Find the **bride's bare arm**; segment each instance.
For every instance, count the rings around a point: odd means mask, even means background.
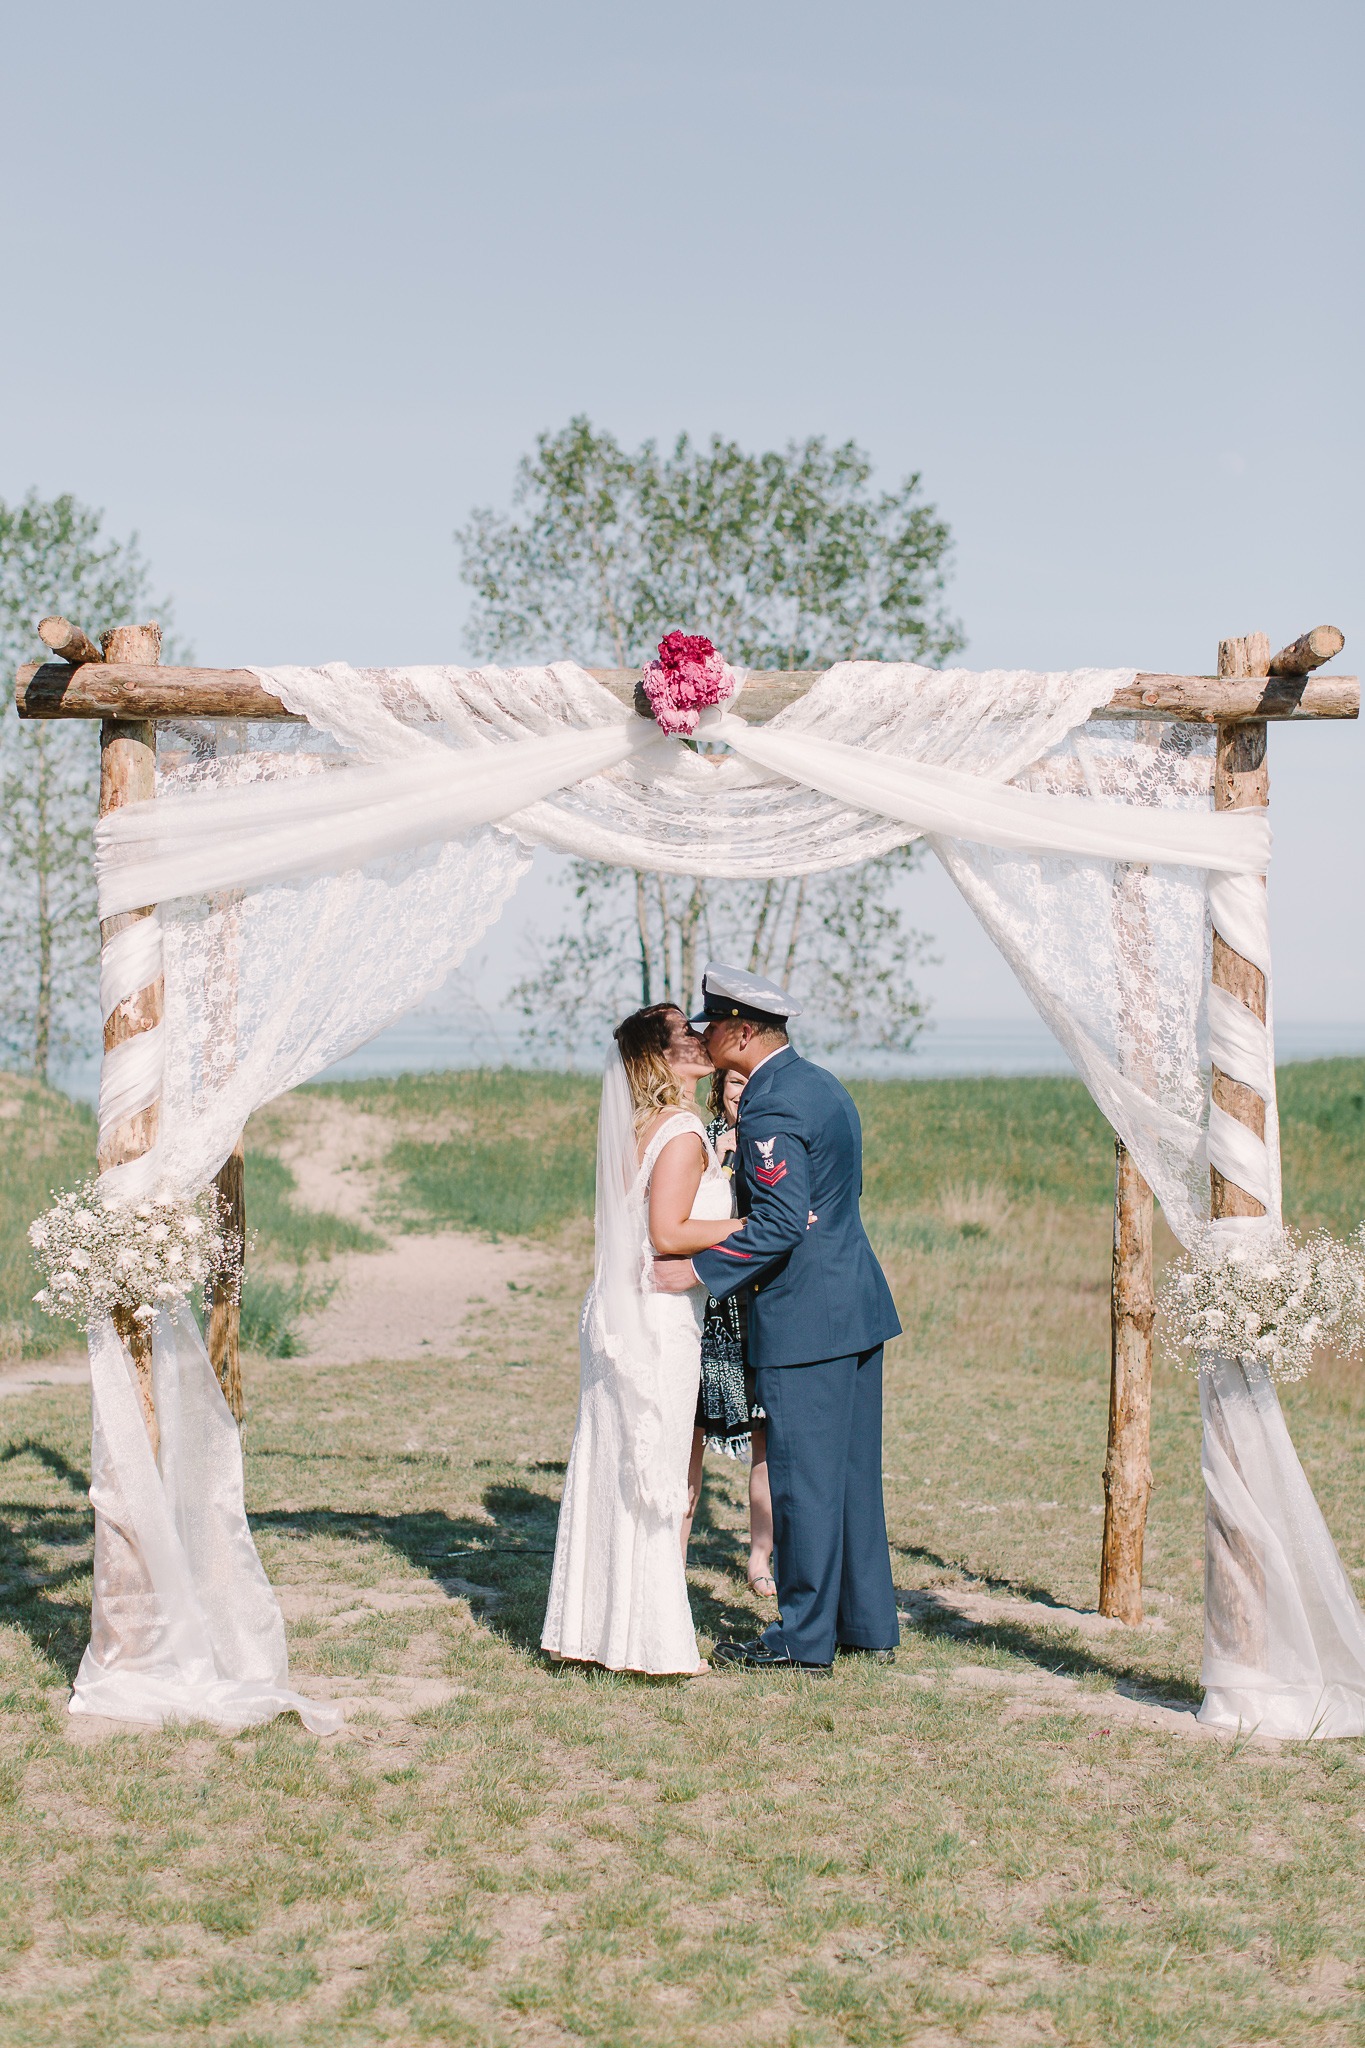
[[[702,1140],[693,1132],[684,1132],[663,1146],[652,1172],[649,1197],[649,1235],[657,1254],[685,1257],[719,1243],[741,1227],[742,1219],[691,1219],[690,1212],[705,1169],[706,1157]]]

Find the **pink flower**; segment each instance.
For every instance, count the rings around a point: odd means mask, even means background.
[[[648,664],[642,674],[642,683],[660,730],[671,736],[690,736],[697,728],[699,710],[727,701],[735,692],[735,678],[708,638],[674,630],[659,643],[658,659]]]

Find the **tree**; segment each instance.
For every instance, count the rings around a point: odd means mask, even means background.
[[[93,1004],[93,976],[98,953],[92,834],[98,805],[99,743],[94,724],[79,720],[19,722],[12,703],[14,671],[21,662],[47,654],[35,631],[40,618],[55,612],[79,624],[94,637],[109,627],[149,613],[150,576],[134,534],[124,543],[101,536],[102,514],[79,504],[69,493],[45,502],[32,490],[17,507],[0,502],[0,668],[8,695],[0,730],[0,1046],[6,1059],[49,1079],[55,1063],[75,1052],[91,1049],[99,1023]],[[171,611],[165,602],[156,609],[165,624]]]
[[[921,496],[918,472],[893,491],[873,492],[871,462],[854,441],[831,448],[821,436],[755,456],[715,435],[704,448],[681,436],[666,456],[649,440],[633,453],[579,415],[557,434],[543,434],[517,468],[511,516],[481,508],[457,534],[464,578],[476,592],[469,626],[480,657],[529,660],[573,657],[588,665],[638,667],[672,626],[707,634],[730,660],[750,667],[809,668],[851,658],[942,661],[965,643],[943,600],[950,531]],[[538,943],[535,969],[515,991],[528,1018],[528,1036],[556,1045],[567,1058],[629,1002],[695,997],[698,943],[819,992],[807,1036],[842,1048],[909,1045],[924,1013],[909,974],[926,944],[889,898],[896,875],[915,865],[919,849],[909,848],[857,868],[789,883],[723,884],[636,875],[587,862],[571,863],[568,884],[579,904],[579,928]]]

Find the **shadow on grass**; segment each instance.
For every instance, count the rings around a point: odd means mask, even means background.
[[[538,1650],[548,1594],[559,1507],[558,1498],[512,1479],[487,1483],[480,1499],[488,1519],[430,1509],[389,1515],[320,1508],[258,1511],[251,1516],[253,1529],[303,1537],[380,1544],[455,1591],[474,1586],[496,1596],[483,1620],[489,1630],[520,1649]],[[714,1525],[704,1496],[694,1528],[689,1562],[708,1571],[733,1575],[736,1594],[746,1585],[747,1543]],[[694,1621],[703,1635],[752,1637],[763,1623],[752,1607],[694,1582],[690,1588]],[[529,1469],[557,1476],[564,1468],[557,1463]]]
[[[559,1502],[518,1483],[493,1483],[484,1488],[481,1502],[489,1519],[428,1508],[396,1513],[372,1513],[320,1507],[255,1511],[251,1516],[252,1529],[307,1539],[381,1546],[454,1592],[478,1591],[497,1597],[489,1602],[483,1625],[521,1649],[537,1647],[547,1597]]]
[[[928,1565],[940,1570],[959,1573],[976,1588],[992,1595],[998,1594],[1023,1599],[1060,1610],[1064,1605],[1045,1584],[1033,1579],[992,1574],[981,1574],[972,1567],[964,1556],[948,1557],[923,1545],[892,1543],[890,1547],[894,1555]]]
[[[1005,1621],[975,1622],[944,1602],[940,1612],[922,1612],[912,1621],[902,1608],[900,1616],[903,1638],[907,1631],[929,1639],[947,1639],[1016,1656],[1057,1677],[1103,1676],[1126,1696],[1161,1702],[1197,1702],[1203,1698],[1203,1684],[1175,1673],[1154,1674],[1147,1665],[1123,1654],[1123,1635],[1117,1630],[1104,1642],[1088,1642],[1072,1633],[1069,1640],[1035,1623]],[[1058,1611],[1058,1630],[1067,1630],[1072,1612],[1048,1588],[1029,1578],[994,1574],[984,1578],[972,1572],[961,1558],[949,1559],[923,1546],[893,1544],[893,1553],[948,1571],[960,1572],[977,1589],[994,1596],[1014,1597]],[[934,1588],[918,1589],[914,1597],[931,1604]],[[897,1589],[898,1604],[908,1598],[905,1590]]]
[[[479,1595],[490,1596],[482,1624],[518,1649],[538,1649],[549,1584],[559,1504],[555,1496],[515,1479],[491,1481],[482,1491],[483,1516],[451,1514],[437,1508],[387,1514],[320,1506],[256,1511],[250,1518],[255,1531],[381,1547],[479,1606]],[[72,1601],[64,1589],[90,1577],[94,1519],[85,1496],[89,1477],[47,1444],[25,1439],[0,1451],[0,1465],[30,1453],[77,1495],[67,1504],[0,1503],[0,1622],[20,1630],[71,1681],[89,1636],[89,1592]],[[1199,1697],[1198,1688],[1164,1675],[1159,1681],[1116,1642],[1094,1644],[1065,1640],[1034,1625],[999,1623],[968,1627],[945,1616],[942,1625],[913,1625],[916,1635],[943,1636],[1018,1657],[1050,1673],[1076,1677],[1093,1675],[1142,1697]],[[739,1531],[716,1525],[707,1490],[699,1507],[690,1551],[692,1611],[699,1633],[714,1640],[752,1637],[765,1622],[746,1597],[747,1544]],[[990,1585],[1055,1606],[1047,1588],[993,1579]],[[925,1549],[897,1550],[947,1570],[955,1566]],[[77,1545],[80,1554],[52,1568],[50,1552]],[[698,1571],[729,1585],[698,1583]]]
[[[729,1598],[690,1576],[688,1589],[694,1623],[699,1634],[714,1641],[730,1639],[752,1640],[777,1613],[772,1604],[760,1612],[748,1603],[747,1571],[749,1551],[747,1537],[717,1525],[713,1514],[714,1486],[705,1485],[696,1511],[688,1553],[689,1569],[729,1575],[736,1598]]]
[[[915,1633],[930,1637],[947,1636],[964,1644],[1013,1655],[1054,1676],[1072,1678],[1103,1677],[1124,1697],[1160,1704],[1189,1704],[1203,1699],[1203,1685],[1170,1670],[1155,1674],[1146,1666],[1122,1654],[1120,1645],[1097,1646],[1073,1638],[1069,1643],[1029,1625],[998,1622],[974,1627],[915,1626]]]
[[[0,1448],[0,1467],[29,1455],[72,1489],[72,1499],[44,1504],[0,1499],[0,1625],[19,1630],[68,1682],[73,1678],[89,1636],[90,1606],[84,1583],[89,1581],[93,1551],[94,1516],[88,1500],[89,1473],[71,1463],[52,1444],[26,1437]],[[56,1548],[74,1553],[54,1566],[50,1553]],[[65,1589],[82,1582],[81,1596],[72,1600]]]

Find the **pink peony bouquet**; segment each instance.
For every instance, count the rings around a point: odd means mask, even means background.
[[[642,673],[642,684],[660,729],[669,736],[690,736],[696,732],[699,710],[723,703],[734,695],[738,680],[706,637],[673,630],[658,645],[658,659],[649,663]]]

